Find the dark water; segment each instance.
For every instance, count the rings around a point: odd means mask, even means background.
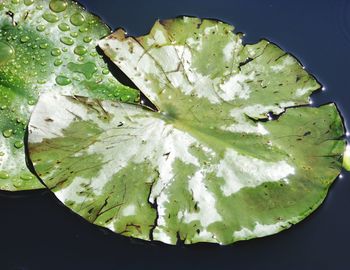
[[[292,228],[277,235],[224,247],[203,244],[189,247],[174,247],[158,244],[151,244],[128,239],[106,231],[89,224],[59,204],[54,197],[46,191],[26,192],[15,194],[0,192],[0,269],[65,269],[233,269],[337,269],[350,269],[350,174],[343,172],[343,178],[337,180],[325,202],[311,217]],[[146,34],[156,18],[168,18],[183,14],[222,19],[237,26],[237,31],[246,32],[245,41],[251,43],[265,37],[281,46],[285,50],[294,54],[306,67],[326,87],[326,91],[313,96],[314,105],[332,101],[337,103],[345,119],[350,119],[350,1],[344,0],[290,1],[284,0],[217,0],[213,1],[201,0],[162,1],[158,0],[139,1],[123,0],[80,0],[90,10],[100,15],[113,27],[123,26],[132,35]]]

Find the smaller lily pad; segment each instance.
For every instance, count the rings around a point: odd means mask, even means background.
[[[0,190],[8,190],[13,191],[43,188],[42,184],[32,175],[26,166],[23,141],[28,120],[40,94],[49,91],[110,99],[122,100],[130,102],[139,102],[139,92],[121,84],[108,72],[108,67],[96,49],[97,41],[110,33],[110,29],[99,18],[85,10],[82,6],[71,0],[56,0],[16,1],[6,0],[1,2],[0,15],[0,127],[1,134],[0,139]]]

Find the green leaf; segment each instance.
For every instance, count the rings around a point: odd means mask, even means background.
[[[303,219],[318,207],[325,197],[330,186],[341,170],[345,145],[342,121],[335,105],[330,104],[315,108],[307,106],[285,109],[289,107],[308,104],[309,95],[320,86],[292,56],[265,40],[253,45],[242,45],[241,37],[232,32],[233,27],[220,22],[186,17],[156,23],[149,35],[137,39],[125,36],[122,29],[99,43],[101,47],[157,107],[158,112],[142,106],[48,93],[41,97],[29,124],[29,149],[30,157],[39,176],[64,204],[89,221],[124,235],[149,240],[156,240],[171,244],[181,241],[187,244],[199,242],[211,242],[223,244],[273,234],[287,228]],[[269,121],[268,112],[279,115]]]
[[[14,1],[6,0],[1,3],[0,14],[0,128],[1,133],[0,138],[0,190],[21,190],[41,188],[42,184],[30,173],[26,166],[23,143],[24,134],[28,119],[40,93],[50,91],[109,99],[120,99],[133,102],[138,99],[138,92],[119,83],[109,72],[107,66],[96,50],[97,41],[110,33],[110,29],[97,17],[89,13],[81,6],[71,0],[36,0]]]
[[[344,154],[343,165],[344,169],[347,169],[345,170],[350,171],[350,145],[347,145],[346,150]]]

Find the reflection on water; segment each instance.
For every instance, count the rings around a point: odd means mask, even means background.
[[[338,27],[339,27],[342,33],[348,42],[350,43],[350,1],[346,0],[344,0],[337,4],[337,9],[336,18],[338,23]]]

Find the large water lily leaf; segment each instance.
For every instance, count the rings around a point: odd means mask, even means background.
[[[75,2],[68,0],[17,0],[0,1],[0,127],[2,134],[0,138],[0,190],[19,190],[39,188],[43,186],[31,174],[26,167],[23,145],[24,131],[31,111],[40,93],[44,91],[54,91],[69,94],[76,94],[104,98],[121,99],[125,101],[133,101],[138,98],[138,92],[122,85],[109,73],[107,66],[96,51],[96,42],[101,38],[110,34],[110,30],[100,19],[86,11]]]
[[[223,244],[272,234],[282,230],[303,219],[319,206],[325,197],[329,187],[340,172],[345,145],[342,121],[334,103],[315,108],[307,106],[285,109],[287,107],[308,104],[309,95],[320,86],[294,58],[276,46],[264,40],[254,45],[242,45],[241,37],[232,32],[232,27],[221,22],[191,18],[179,18],[156,23],[149,35],[137,39],[128,37],[120,30],[101,42],[100,46],[152,101],[159,111],[153,111],[143,106],[71,96],[47,94],[41,97],[29,124],[29,149],[31,160],[39,176],[64,204],[91,222],[127,236],[173,244],[180,240],[186,243],[211,242]],[[269,121],[268,112],[281,115]]]

